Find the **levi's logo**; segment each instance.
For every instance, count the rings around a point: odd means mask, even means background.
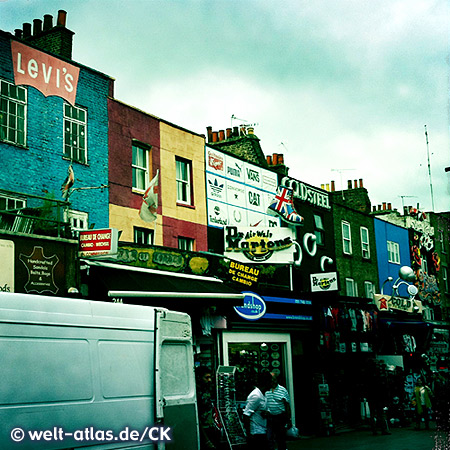
[[[37,88],[45,97],[55,95],[63,98],[73,105],[75,104],[76,92],[80,69],[60,59],[59,59],[15,41],[11,41],[11,47],[13,60],[15,85],[27,85]]]

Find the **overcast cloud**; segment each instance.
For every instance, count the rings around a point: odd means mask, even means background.
[[[337,189],[349,179],[363,179],[373,205],[389,202],[396,208],[419,203],[423,210],[432,208],[424,124],[428,129],[435,211],[450,211],[450,172],[443,172],[450,164],[449,127],[449,8],[447,0],[283,0],[206,0],[202,1],[110,0],[0,0],[0,29],[12,32],[26,23],[50,13],[56,18],[59,8],[67,11],[67,27],[75,32],[73,60],[115,77],[115,98],[203,135],[210,124],[217,131],[243,122],[231,119],[232,115],[251,123],[257,123],[255,130],[265,154],[283,153],[292,177],[316,186],[336,180]]]

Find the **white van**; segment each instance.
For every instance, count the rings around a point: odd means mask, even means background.
[[[13,293],[0,293],[0,450],[43,449],[134,449],[197,450],[199,445],[191,324],[188,314],[152,307]]]

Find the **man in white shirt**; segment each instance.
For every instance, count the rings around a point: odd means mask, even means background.
[[[268,423],[268,431],[269,449],[275,449],[275,442],[276,444],[277,450],[286,450],[286,426],[290,424],[291,420],[290,397],[286,388],[278,384],[277,377],[272,373],[272,384],[271,389],[266,392],[267,406],[269,412]]]
[[[248,395],[246,406],[243,412],[244,416],[244,423],[246,427],[247,433],[248,446],[249,450],[268,450],[267,427],[267,401],[264,393],[270,388],[272,381],[272,375],[268,372],[259,373],[257,384],[254,390]]]

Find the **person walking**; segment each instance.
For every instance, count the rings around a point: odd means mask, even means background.
[[[267,400],[264,393],[271,388],[272,382],[272,375],[268,372],[263,372],[258,375],[257,383],[252,392],[248,395],[246,405],[243,414],[244,423],[247,433],[248,450],[269,450],[267,435],[267,417],[268,413],[267,406]]]
[[[432,393],[430,388],[424,384],[422,377],[416,380],[416,385],[413,396],[413,404],[415,405],[416,415],[416,425],[415,429],[420,431],[420,426],[423,417],[425,424],[425,429],[429,430],[429,413],[431,406],[431,399]]]
[[[287,427],[291,422],[290,396],[286,388],[280,385],[276,375],[272,373],[272,386],[266,393],[267,405],[269,413],[268,419],[268,429],[267,431],[270,450],[278,449],[276,450],[286,450],[286,433]]]

